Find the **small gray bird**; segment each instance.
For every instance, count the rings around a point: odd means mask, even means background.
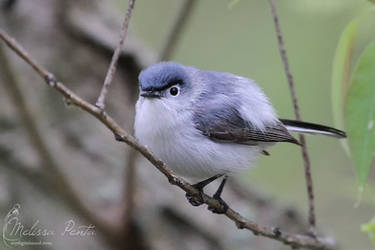
[[[345,132],[332,128],[316,124],[290,120],[278,119],[270,102],[261,89],[251,79],[227,73],[201,70],[190,66],[186,66],[173,62],[161,62],[151,66],[140,73],[139,78],[140,95],[136,105],[135,134],[140,143],[144,144],[170,167],[178,175],[204,181],[196,183],[194,187],[203,192],[204,186],[221,176],[225,176],[214,196],[223,206],[223,210],[219,211],[209,208],[212,212],[221,213],[225,212],[227,206],[221,198],[221,194],[228,174],[248,169],[253,166],[261,154],[268,155],[267,148],[279,142],[299,143],[289,132],[320,134],[341,138],[346,138]],[[191,204],[197,206],[203,203],[202,197],[193,197],[187,196]]]

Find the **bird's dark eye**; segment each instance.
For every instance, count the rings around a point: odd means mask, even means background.
[[[176,96],[178,94],[179,90],[177,87],[174,87],[170,88],[170,93],[172,96]]]

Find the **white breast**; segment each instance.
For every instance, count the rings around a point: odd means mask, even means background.
[[[250,168],[258,157],[261,150],[259,147],[242,145],[237,144],[216,142],[202,135],[200,131],[196,129],[192,123],[191,115],[188,111],[179,113],[170,110],[158,100],[139,98],[136,107],[135,130],[135,135],[140,142],[145,145],[161,159],[176,173],[185,177],[190,177],[202,179],[218,174],[225,174]]]

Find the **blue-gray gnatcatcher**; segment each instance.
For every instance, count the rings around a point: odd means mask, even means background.
[[[345,132],[332,128],[316,124],[290,120],[278,119],[274,110],[265,94],[251,79],[227,73],[202,70],[172,62],[162,62],[153,65],[141,72],[139,76],[140,95],[136,105],[135,130],[135,135],[140,142],[145,145],[169,166],[176,173],[183,176],[203,180],[194,186],[202,191],[204,186],[221,176],[234,172],[247,169],[253,166],[256,159],[262,154],[268,155],[267,148],[278,142],[300,143],[288,132],[322,134],[341,138],[345,138]],[[224,178],[214,197],[220,201],[226,207],[220,197],[226,178]],[[201,197],[188,197],[193,206],[202,204]]]

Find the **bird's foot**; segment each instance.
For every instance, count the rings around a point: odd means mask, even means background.
[[[208,206],[208,210],[214,213],[219,214],[225,214],[227,211],[229,207],[223,199],[219,196],[220,197],[215,197],[215,195],[212,197],[219,202],[220,206],[221,207],[216,207]]]
[[[223,175],[216,175],[214,176],[202,181],[195,184],[192,186],[194,187],[199,191],[198,194],[194,195],[191,195],[187,193],[185,195],[189,203],[193,206],[199,206],[203,204],[204,203],[203,194],[203,188],[210,183],[218,178],[222,176]]]
[[[229,207],[226,203],[221,197],[222,192],[227,179],[227,176],[225,176],[222,181],[218,189],[213,196],[214,199],[218,201],[220,206],[218,207],[208,206],[208,210],[209,210],[214,213],[221,214],[225,214]]]
[[[204,203],[203,194],[203,189],[201,189],[197,188],[199,192],[198,193],[197,195],[191,195],[187,193],[185,194],[187,195],[185,195],[189,203],[193,206],[199,206],[203,204]]]

